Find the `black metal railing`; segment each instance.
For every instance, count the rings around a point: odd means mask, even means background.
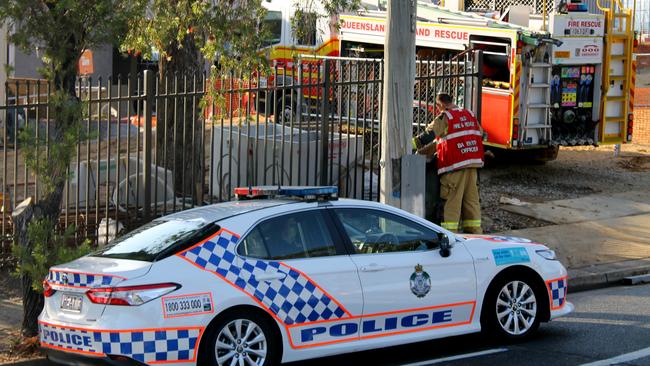
[[[216,79],[207,78],[205,74],[185,75],[161,75],[151,72],[114,79],[82,79],[78,80],[77,95],[83,102],[83,128],[89,138],[80,139],[76,145],[76,153],[68,168],[60,221],[62,227],[74,224],[79,238],[98,238],[104,241],[122,228],[131,229],[155,217],[193,207],[233,199],[233,187],[256,185],[337,185],[341,196],[378,201],[380,140],[383,88],[383,60],[368,59],[305,57],[284,68],[276,67],[267,74],[252,71],[248,73],[224,72]],[[42,198],[44,188],[25,163],[25,146],[20,130],[34,134],[36,156],[48,154],[52,143],[48,135],[54,122],[50,112],[51,85],[40,80],[12,80],[5,85],[7,98],[0,106],[0,202],[2,208],[0,227],[3,240],[0,255],[8,255],[12,232],[11,211],[27,197]],[[436,93],[444,91],[455,94],[458,104],[480,113],[481,72],[480,51],[469,51],[453,57],[417,61],[413,128],[415,133],[434,119]]]

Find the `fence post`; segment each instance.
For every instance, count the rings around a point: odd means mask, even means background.
[[[329,141],[329,134],[330,100],[329,102],[330,94],[330,67],[328,59],[323,60],[324,68],[323,76],[324,74],[321,117],[322,116],[320,136],[321,147],[320,176],[320,185],[329,185],[328,177]]]
[[[477,82],[476,89],[477,94],[475,100],[475,113],[478,121],[481,123],[482,95],[483,68],[483,51],[477,49],[475,57],[475,70]]]
[[[154,146],[152,142],[152,110],[155,97],[153,92],[154,78],[154,72],[150,70],[144,70],[144,113],[145,117],[144,124],[143,147],[143,183],[144,205],[143,209],[144,219],[148,221],[150,219],[151,209],[151,170],[152,148]]]

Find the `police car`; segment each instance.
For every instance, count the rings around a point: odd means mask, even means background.
[[[39,320],[41,343],[51,360],[62,363],[133,365],[169,363],[184,365],[269,365],[476,332],[483,330],[507,339],[520,339],[531,335],[541,323],[569,313],[575,308],[567,300],[567,272],[549,248],[529,240],[513,237],[456,235],[407,212],[379,203],[337,198],[336,187],[253,187],[236,189],[239,200],[189,210],[162,217],[113,241],[105,249],[52,269],[44,282],[45,306]]]

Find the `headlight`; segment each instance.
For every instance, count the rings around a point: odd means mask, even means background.
[[[536,253],[542,257],[548,260],[557,260],[556,254],[555,251],[549,249],[545,249],[543,250],[537,250]]]

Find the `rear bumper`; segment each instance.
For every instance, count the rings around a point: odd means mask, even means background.
[[[124,366],[141,366],[146,364],[140,362],[126,357],[116,359],[105,356],[102,357],[85,355],[63,351],[45,347],[42,347],[42,351],[46,354],[49,360],[55,363],[64,365],[85,366],[117,365]]]
[[[194,365],[197,357],[198,347],[204,328],[200,327],[186,327],[135,329],[110,329],[84,328],[43,321],[43,315],[39,321],[40,344],[53,362],[69,365],[143,365],[155,363],[173,363],[177,365]]]

